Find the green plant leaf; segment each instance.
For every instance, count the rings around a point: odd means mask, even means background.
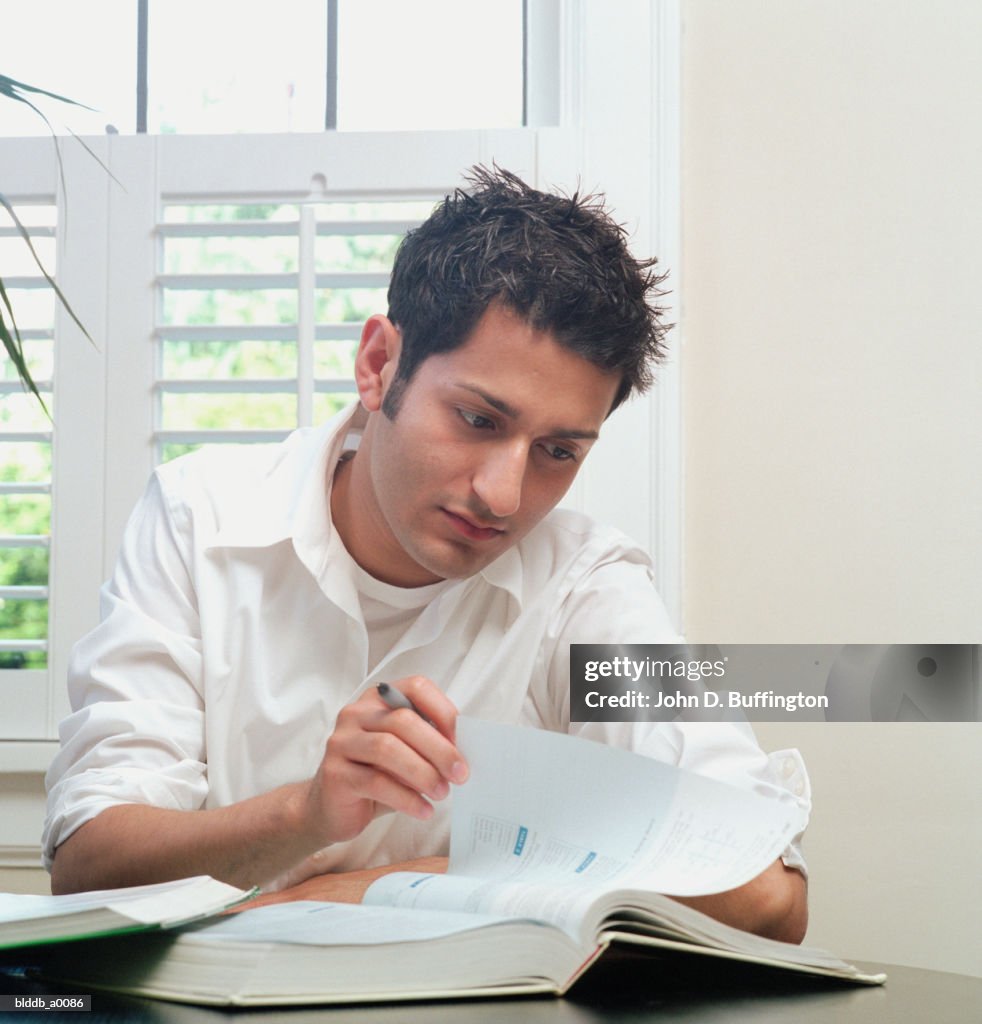
[[[89,110],[94,109],[79,102],[44,89],[29,85],[0,74],[0,95],[27,105],[43,120],[51,135],[55,148],[62,191],[66,198],[63,227],[67,225],[67,191],[62,158],[57,136],[47,116],[26,94],[45,96],[63,103]],[[0,338],[24,385],[35,396],[50,419],[50,413],[29,371],[24,357],[22,343],[9,297],[0,277],[0,300],[7,313],[6,320],[0,308]],[[11,217],[40,271],[64,308],[88,340],[94,344],[93,339],[50,274],[43,265],[26,230],[7,198],[0,193],[0,203]],[[78,136],[72,133],[89,153],[114,180],[118,182],[103,162]]]
[[[5,87],[9,82],[14,86],[19,86],[17,82],[4,76],[0,76],[0,94],[6,95],[10,98],[23,103],[32,109],[43,121],[49,130],[54,145],[58,165],[59,177],[63,194],[67,194],[63,163],[57,136],[48,118],[41,109],[24,96],[19,94],[15,89]],[[35,92],[45,93],[44,90],[31,89]],[[47,94],[53,96],[57,94]]]
[[[45,279],[75,323],[89,341],[95,344],[93,339],[76,314],[53,278],[48,272],[42,263],[34,247],[29,234],[6,197],[0,192],[0,203],[7,211],[29,249],[35,262]]]
[[[62,102],[89,110],[95,109],[79,102],[44,89],[27,84],[13,79],[8,76],[0,74],[0,94],[6,95],[11,98],[25,103],[37,109],[21,92],[26,92],[45,96]]]
[[[65,221],[67,225],[67,190],[65,180],[63,162],[57,136],[49,119],[40,108],[17,90],[25,90],[35,94],[49,97],[59,101],[91,111],[95,109],[77,101],[59,95],[46,90],[19,82],[4,75],[0,75],[0,94],[27,105],[43,120],[51,135],[55,148],[62,191],[66,196]],[[117,184],[123,187],[109,168],[82,138],[69,128],[69,132],[110,177]]]
[[[85,140],[70,128],[68,130],[72,136],[99,165],[112,180],[125,192],[127,191],[120,181],[98,155],[85,141]],[[67,194],[66,196],[66,207],[67,205]]]
[[[24,356],[22,340],[18,331],[9,297],[0,278],[0,339],[9,357],[13,363],[24,386],[35,396],[50,419],[50,412],[31,375]],[[10,323],[9,328],[2,312],[5,307]]]

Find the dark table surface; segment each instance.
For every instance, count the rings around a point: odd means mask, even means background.
[[[235,1010],[213,1009],[105,993],[93,992],[89,1012],[9,1011],[2,1014],[3,1021],[67,1021],[71,1024],[101,1024],[146,1021],[162,1024],[219,1024],[233,1016],[260,1024],[329,1024],[500,1024],[514,1021],[523,1024],[593,1024],[597,1022],[640,1022],[673,1021],[730,1024],[788,1021],[797,1024],[907,1024],[968,1024],[982,1020],[982,979],[957,974],[890,965],[859,963],[865,970],[889,974],[885,987],[860,987],[745,965],[714,964],[711,970],[698,958],[657,960],[626,957],[597,965],[562,999],[547,997],[329,1007],[308,1007]],[[10,967],[0,967],[0,995],[51,994],[60,991]]]

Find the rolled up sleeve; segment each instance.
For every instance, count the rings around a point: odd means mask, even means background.
[[[55,849],[79,827],[110,806],[135,803],[182,809],[202,807],[208,793],[202,684],[200,629],[189,556],[189,518],[179,505],[169,501],[156,475],[128,522],[114,576],[102,589],[102,622],[75,646],[70,663],[68,685],[72,712],[60,725],[61,749],[47,773],[48,806],[43,836],[43,857],[50,870]]]

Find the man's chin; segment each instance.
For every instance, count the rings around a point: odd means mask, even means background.
[[[512,545],[495,545],[495,552],[479,552],[469,548],[462,550],[420,553],[416,560],[422,568],[443,580],[460,580],[469,578],[477,575]]]

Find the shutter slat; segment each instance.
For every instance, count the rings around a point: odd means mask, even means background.
[[[48,596],[48,588],[45,586],[24,586],[6,586],[0,587],[0,600],[47,600]]]
[[[297,290],[299,283],[299,274],[287,273],[176,274],[161,274],[157,279],[160,286],[166,290],[234,290],[238,291],[259,290]],[[355,272],[339,271],[316,273],[314,286],[319,289],[372,288],[387,288],[389,280],[389,272]]]

